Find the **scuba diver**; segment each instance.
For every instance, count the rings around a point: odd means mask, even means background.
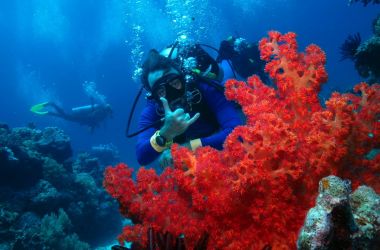
[[[52,102],[45,102],[32,106],[30,110],[34,113],[40,115],[49,115],[58,117],[68,121],[75,122],[90,127],[92,133],[96,127],[109,116],[112,116],[112,110],[110,104],[97,104],[93,103],[90,105],[83,106],[72,108],[70,112],[66,112],[60,107],[56,104]]]
[[[264,70],[265,66],[265,62],[261,60],[259,51],[258,44],[250,43],[244,38],[230,36],[225,40],[220,43],[219,50],[219,54],[216,60],[219,64],[223,60],[230,60],[233,69],[240,77],[245,79],[255,74],[258,75],[263,82],[268,85],[273,86],[268,76]]]
[[[225,138],[235,127],[242,124],[241,116],[235,103],[226,100],[224,93],[223,79],[232,78],[225,74],[223,69],[199,44],[193,45],[181,45],[177,42],[160,52],[152,49],[143,65],[141,79],[143,87],[147,92],[147,103],[141,114],[138,126],[140,130],[132,135],[128,133],[130,120],[128,121],[127,132],[128,137],[138,134],[138,139],[136,147],[137,160],[142,165],[149,164],[159,157],[160,166],[165,167],[173,165],[169,149],[174,142],[193,150],[201,146],[210,146],[217,149],[222,149]]]

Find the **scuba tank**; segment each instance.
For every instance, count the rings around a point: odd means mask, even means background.
[[[211,80],[221,81],[223,77],[223,72],[220,68],[216,60],[210,56],[210,54],[203,49],[201,44],[189,45],[180,45],[178,41],[177,42],[169,46],[160,52],[160,54],[174,61],[176,65],[180,68],[182,73],[187,77],[196,77],[205,78]]]

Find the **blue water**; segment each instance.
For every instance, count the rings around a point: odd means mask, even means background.
[[[351,61],[340,62],[339,47],[348,35],[359,31],[364,41],[372,35],[372,21],[380,11],[380,5],[371,5],[364,7],[359,3],[348,6],[348,0],[321,0],[317,1],[283,0],[189,0],[190,5],[184,8],[184,1],[164,0],[149,1],[111,0],[15,0],[0,2],[0,121],[7,123],[12,127],[23,126],[30,122],[41,128],[48,126],[59,126],[71,137],[74,152],[87,151],[92,145],[112,143],[119,148],[122,160],[133,166],[137,166],[134,149],[135,139],[125,139],[124,131],[131,104],[139,88],[139,82],[132,79],[136,65],[150,48],[159,49],[172,42],[181,31],[196,41],[218,47],[221,40],[232,34],[241,36],[253,41],[265,36],[267,31],[274,29],[282,32],[295,31],[298,35],[298,40],[301,49],[312,42],[318,45],[327,53],[327,68],[329,75],[329,80],[324,89],[323,95],[327,96],[332,89],[346,90],[361,81]],[[83,87],[84,81],[92,81],[96,83],[97,90],[107,98],[114,111],[114,117],[92,133],[85,127],[52,117],[37,116],[28,111],[31,105],[44,101],[53,101],[68,109],[77,106],[90,104],[90,100],[85,94]],[[137,108],[136,115],[142,109],[143,100]]]

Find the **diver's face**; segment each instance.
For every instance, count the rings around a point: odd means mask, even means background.
[[[148,81],[151,88],[154,96],[157,98],[165,97],[169,101],[175,97],[181,97],[178,95],[182,95],[184,86],[181,80],[181,77],[178,71],[172,68],[168,70],[160,70],[154,71],[148,74]]]

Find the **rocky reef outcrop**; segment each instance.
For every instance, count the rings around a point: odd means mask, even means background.
[[[95,154],[83,154],[74,160],[70,139],[61,129],[50,127],[44,129],[26,128],[10,128],[5,124],[0,124],[0,249],[92,249],[97,245],[115,236],[121,227],[121,220],[117,212],[118,206],[105,193],[101,184],[104,160],[99,160]]]
[[[372,250],[379,249],[380,243],[380,196],[371,188],[367,186],[361,186],[351,193],[351,185],[350,181],[341,179],[335,176],[329,176],[322,179],[319,184],[319,194],[316,201],[316,206],[310,209],[298,239],[297,245],[298,249],[317,249],[321,250],[334,249],[363,249]]]
[[[25,188],[33,186],[46,174],[51,165],[58,164],[63,168],[69,170],[72,151],[69,137],[60,130],[56,128],[46,128],[42,130],[27,128],[17,128],[11,129],[3,124],[0,128],[0,182],[2,185],[16,188]]]

